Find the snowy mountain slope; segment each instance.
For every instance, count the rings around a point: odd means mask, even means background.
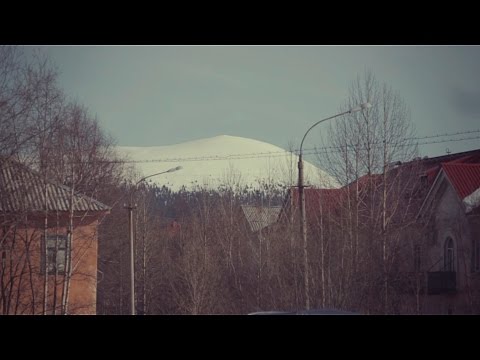
[[[235,187],[235,185],[258,188],[260,183],[289,185],[296,184],[298,174],[297,165],[298,157],[287,152],[285,150],[271,144],[251,139],[233,136],[222,135],[219,136],[166,146],[142,147],[117,147],[119,153],[134,162],[142,176],[146,176],[178,166],[182,166],[181,170],[152,177],[149,181],[154,182],[160,186],[165,185],[176,191],[184,185],[188,190],[199,186],[214,189],[226,184]],[[308,162],[304,162],[305,184],[326,187],[337,187],[338,185],[329,175]]]

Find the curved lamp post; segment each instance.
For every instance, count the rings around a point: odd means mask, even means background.
[[[128,206],[124,207],[128,209],[130,244],[130,259],[131,285],[131,315],[136,315],[135,302],[135,281],[134,250],[134,242],[133,219],[133,210],[136,209],[136,205],[133,202],[133,192],[135,192],[138,185],[139,184],[149,178],[160,174],[169,173],[182,169],[181,165],[162,172],[161,172],[150,175],[142,178],[134,185],[133,190],[130,194],[130,202]]]
[[[298,178],[299,197],[301,220],[300,228],[303,241],[304,265],[304,276],[305,298],[305,306],[308,311],[310,309],[309,292],[309,276],[308,261],[307,238],[306,213],[305,204],[304,182],[303,167],[303,154],[302,150],[304,141],[308,133],[316,126],[325,121],[344,115],[360,111],[371,107],[371,104],[367,102],[360,105],[349,110],[327,118],[320,120],[311,126],[306,132],[302,139],[299,152],[298,171],[299,169]]]

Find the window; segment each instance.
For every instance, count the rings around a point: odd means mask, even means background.
[[[58,274],[64,274],[65,270],[67,251],[67,235],[49,235],[46,240],[47,254],[47,258],[46,267],[49,274],[53,274],[57,271]],[[44,253],[42,257],[45,265],[45,261],[44,257],[45,255]]]
[[[455,260],[454,253],[454,243],[452,238],[451,237],[447,237],[445,244],[444,265],[444,271],[453,272],[455,271],[455,267],[454,258]]]

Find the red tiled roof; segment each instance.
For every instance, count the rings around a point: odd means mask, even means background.
[[[342,189],[327,189],[305,188],[305,205],[307,209],[315,209],[319,210],[321,204],[324,208],[328,208],[332,209],[339,205],[342,192]],[[298,188],[292,188],[290,196],[293,196],[293,201],[295,207],[298,203]]]
[[[480,163],[480,150],[476,150],[463,153],[453,154],[442,156],[435,158],[430,158],[423,160],[426,163],[432,163],[431,166],[424,172],[427,176],[429,185],[432,185],[438,173],[444,164],[476,164]]]
[[[480,187],[480,164],[447,163],[443,163],[442,167],[458,194],[461,199],[463,199],[470,194]]]
[[[454,160],[450,161],[447,162],[450,163],[462,163],[466,164],[467,163],[476,164],[480,163],[480,154],[477,152],[475,152],[475,153],[463,156]]]
[[[374,174],[370,175],[364,175],[357,180],[341,188],[325,189],[311,188],[307,187],[304,189],[305,193],[305,205],[308,210],[320,210],[320,205],[325,210],[334,210],[338,209],[342,202],[342,200],[347,193],[354,190],[357,182],[358,182],[359,190],[362,191],[367,188],[372,184],[378,185],[378,182],[382,181],[382,175]],[[298,188],[294,187],[290,189],[290,196],[293,196],[293,206],[298,206]]]
[[[362,189],[367,188],[372,184],[373,184],[377,185],[383,181],[383,175],[381,174],[372,174],[368,175],[365,175],[359,178],[355,181],[354,181],[343,187],[345,188],[354,189],[356,185],[357,181],[358,183],[359,189]]]
[[[480,149],[479,149],[458,153],[449,154],[435,157],[428,157],[418,160],[430,168],[440,164],[441,163],[445,163],[455,161],[455,162],[460,161],[463,163],[476,163],[480,162]]]

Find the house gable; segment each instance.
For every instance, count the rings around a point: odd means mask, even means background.
[[[467,196],[471,194],[480,187],[480,164],[456,164],[449,163],[445,164],[442,164],[442,169],[447,175],[458,195],[460,199],[464,199]]]
[[[244,205],[240,206],[250,226],[251,232],[256,232],[277,222],[281,210],[280,206],[267,207]]]
[[[475,192],[480,186],[480,164],[447,163],[443,163],[441,168],[436,177],[420,208],[417,218],[422,217],[426,212],[430,211],[435,201],[442,197],[445,190],[445,183],[455,192],[455,201],[459,203],[465,213],[466,211],[466,204],[463,203],[463,199]]]

